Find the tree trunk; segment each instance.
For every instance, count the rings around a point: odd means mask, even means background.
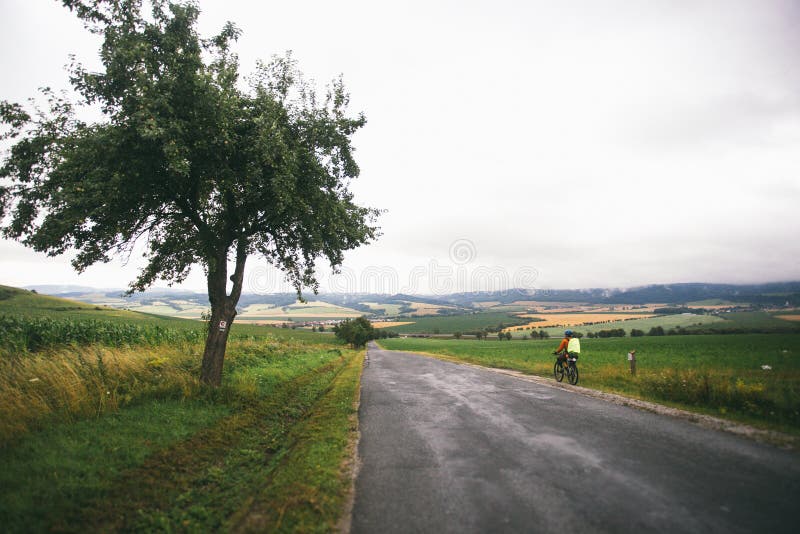
[[[202,383],[216,387],[221,385],[223,365],[229,331],[235,315],[235,307],[233,311],[222,309],[214,310],[212,307],[212,316],[209,325],[209,329],[202,361],[201,374],[200,378]]]
[[[207,278],[209,296],[212,312],[202,363],[200,380],[204,384],[216,387],[221,386],[223,365],[229,332],[236,315],[236,307],[242,291],[244,268],[246,260],[246,242],[240,240],[237,246],[236,265],[234,273],[230,278],[233,283],[230,295],[226,294],[227,262],[227,251],[210,263]]]

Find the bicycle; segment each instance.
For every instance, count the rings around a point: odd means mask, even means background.
[[[557,358],[557,359],[554,365],[554,374],[555,378],[558,382],[562,382],[565,375],[567,376],[568,382],[572,385],[577,385],[579,378],[579,372],[577,366],[577,356],[567,355],[566,359]],[[553,353],[558,356],[559,356],[559,353]],[[566,361],[567,365],[563,366]]]

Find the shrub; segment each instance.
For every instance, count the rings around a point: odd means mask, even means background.
[[[348,319],[333,327],[335,336],[349,344],[355,348],[363,347],[369,341],[380,337],[380,332],[374,328],[369,320],[362,316],[354,319]]]
[[[617,329],[601,330],[596,333],[596,337],[602,338],[617,337],[625,337],[626,333],[624,329],[619,328]]]

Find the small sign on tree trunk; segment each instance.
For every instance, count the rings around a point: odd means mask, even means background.
[[[222,319],[219,323],[219,330],[221,331],[225,331],[227,326],[227,322],[223,320]]]

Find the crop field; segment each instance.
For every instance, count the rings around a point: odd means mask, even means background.
[[[395,316],[399,314],[402,307],[402,305],[398,304],[381,303],[371,302],[364,302],[362,303],[370,307],[374,312],[389,316]]]
[[[245,307],[236,319],[249,322],[258,321],[299,320],[326,320],[362,316],[363,312],[349,308],[342,307],[323,302],[310,301],[305,303],[298,303],[282,307],[265,304],[253,304]]]
[[[800,334],[739,334],[735,335],[705,335],[594,339],[583,339],[580,361],[580,385],[677,406],[709,414],[737,419],[752,424],[800,434]],[[547,377],[551,377],[557,340],[538,340],[488,341],[398,338],[381,340],[380,345],[388,349],[428,353],[449,359],[493,367],[506,368]],[[630,376],[626,354],[634,347],[637,351],[637,376]]]
[[[500,304],[489,307],[487,311],[503,311],[500,309],[507,306],[521,309],[520,311],[534,310],[538,313],[566,313],[591,312],[596,313],[607,312],[630,313],[652,313],[654,309],[667,306],[666,304],[652,303],[635,305],[629,304],[594,304],[570,302],[523,301],[516,301],[510,304]]]
[[[439,310],[455,309],[453,306],[441,305],[427,303],[413,302],[411,301],[407,304],[414,310],[407,315],[416,317],[425,316],[434,316],[439,313]]]
[[[149,317],[150,322],[171,322],[166,318],[158,318],[137,314],[129,311],[87,304],[71,300],[36,294],[28,291],[6,286],[0,286],[0,314],[17,315],[58,317],[78,319],[99,319],[115,321],[135,321],[144,320]]]
[[[711,315],[678,314],[676,315],[654,316],[636,316],[645,318],[635,318],[607,323],[600,323],[576,326],[574,329],[583,333],[596,332],[603,330],[622,328],[628,333],[633,329],[638,329],[647,332],[653,327],[661,326],[666,330],[677,327],[686,328],[701,325],[713,325],[725,321],[719,317]],[[531,323],[534,331],[543,330],[553,337],[562,336],[565,327],[557,327],[537,328],[538,323]],[[510,331],[515,338],[530,334],[531,329],[524,327],[513,327],[505,330]]]
[[[411,321],[371,321],[373,327],[378,328],[384,328],[393,329],[397,327],[410,324],[415,324]]]
[[[7,293],[2,301],[0,386],[0,523],[4,532],[80,531],[272,531],[278,524],[285,531],[332,531],[341,513],[350,478],[342,469],[354,436],[354,407],[364,352],[345,349],[334,337],[301,330],[235,325],[228,346],[222,388],[201,387],[198,379],[204,338],[200,322],[158,318],[132,312],[107,320],[113,311],[91,309],[85,317],[79,304],[22,291]],[[38,312],[31,316],[8,314],[9,309],[20,309],[20,302],[29,302]]]
[[[702,308],[711,310],[714,309],[724,309],[740,305],[742,304],[720,299],[707,299],[705,300],[688,302],[686,306],[690,308]]]
[[[788,333],[795,332],[800,333],[800,324],[782,320],[780,315],[761,311],[755,311],[751,312],[739,312],[721,313],[717,316],[724,320],[710,326],[714,329],[717,329],[722,332],[729,331],[734,332],[752,330],[761,330],[765,332],[784,332]]]
[[[505,325],[520,324],[526,324],[528,320],[518,318],[503,312],[477,312],[479,313],[448,316],[414,317],[410,319],[414,322],[395,327],[390,327],[392,331],[400,333],[422,333],[433,334],[437,333],[450,334],[457,332],[466,332],[490,327],[494,328],[501,323]]]
[[[523,314],[517,315],[521,318],[536,319],[526,326],[540,328],[559,326],[575,326],[593,323],[608,323],[633,319],[639,319],[652,317],[652,315],[646,314],[639,314],[617,313],[610,312],[608,313],[564,313],[542,314]]]
[[[775,315],[775,317],[782,320],[793,321],[800,321],[800,314],[787,314],[785,315]]]

